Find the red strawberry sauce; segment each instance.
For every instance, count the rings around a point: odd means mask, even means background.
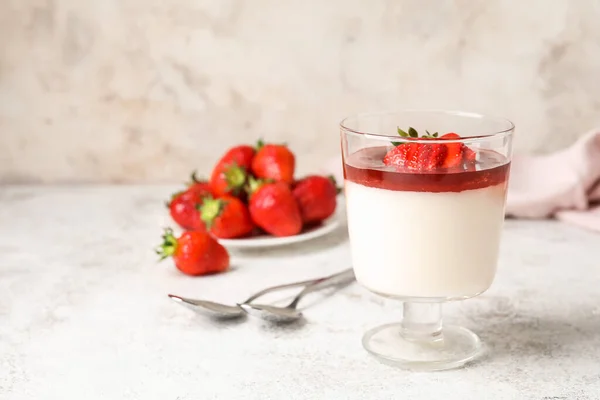
[[[398,191],[431,192],[458,192],[502,184],[506,185],[510,167],[510,163],[502,156],[497,153],[489,151],[480,151],[476,170],[470,171],[446,171],[422,173],[404,171],[383,164],[382,160],[389,148],[383,147],[372,147],[362,149],[350,155],[344,162],[344,177],[352,182],[370,187]]]

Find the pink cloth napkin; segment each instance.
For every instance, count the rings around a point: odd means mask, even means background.
[[[554,217],[562,221],[600,232],[600,130],[595,130],[587,133],[571,146],[563,150],[545,156],[514,156],[512,161],[506,210],[507,216],[518,218],[534,218],[538,219]],[[343,175],[341,157],[337,156],[324,165],[322,173],[334,175],[340,185],[343,181]]]
[[[552,154],[541,156],[514,156],[511,167],[506,211],[507,215],[519,218],[544,218],[555,217],[562,221],[578,225],[582,227],[600,232],[600,204],[594,204],[600,202],[600,131],[594,130],[586,134],[570,147]]]

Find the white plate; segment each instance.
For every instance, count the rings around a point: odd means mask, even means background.
[[[248,238],[232,239],[218,239],[219,243],[227,247],[234,248],[262,248],[285,245],[301,242],[325,235],[336,229],[340,223],[340,215],[337,211],[335,214],[326,220],[320,225],[305,231],[297,235],[284,237],[278,237],[265,235]]]

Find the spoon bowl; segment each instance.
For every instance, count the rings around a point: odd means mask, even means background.
[[[233,306],[206,300],[191,299],[171,294],[168,294],[169,298],[180,304],[197,312],[199,312],[207,316],[220,319],[224,319],[239,318],[245,316],[244,310],[237,305]]]
[[[249,314],[268,321],[276,323],[287,323],[298,320],[303,317],[302,312],[295,308],[289,307],[280,307],[271,305],[250,303],[245,303],[243,304],[238,304],[239,307]]]
[[[186,298],[172,294],[168,294],[169,298],[182,305],[195,311],[213,318],[224,319],[229,319],[240,318],[248,314],[252,314],[267,320],[281,323],[290,322],[301,318],[302,314],[297,308],[299,301],[306,295],[317,290],[327,287],[346,285],[354,281],[354,274],[351,268],[326,277],[280,285],[261,290],[244,301],[233,306],[206,300]],[[287,307],[280,307],[271,305],[259,304],[253,304],[252,301],[268,293],[275,292],[284,289],[293,288],[296,287],[305,287],[293,300]]]
[[[246,316],[246,312],[238,305],[233,306],[206,300],[188,298],[172,294],[168,294],[169,298],[178,303],[194,311],[213,318],[224,319],[229,319],[238,318]],[[249,302],[266,294],[286,289],[310,285],[322,278],[314,279],[273,286],[262,290],[254,294],[240,304],[250,303]]]

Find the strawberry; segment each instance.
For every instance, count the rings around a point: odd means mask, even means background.
[[[463,169],[470,171],[475,169],[476,152],[467,146],[461,143],[450,143],[445,145],[448,149],[448,155],[444,162],[443,167],[449,169],[457,167]],[[455,133],[448,133],[440,137],[442,139],[460,139],[459,135]]]
[[[336,196],[339,192],[334,177],[326,177],[313,175],[304,178],[295,183],[292,193],[300,208],[302,219],[305,224],[318,222],[327,218],[333,214],[336,208],[337,203]]]
[[[260,140],[257,147],[257,152],[252,162],[251,168],[253,173],[257,178],[264,179],[269,179],[277,181],[282,181],[286,183],[291,184],[293,180],[295,165],[295,155],[284,145],[264,144]]]
[[[210,183],[206,181],[198,179],[195,170],[191,175],[191,181],[188,185],[186,191],[189,192],[198,193],[202,197],[212,194]]]
[[[253,147],[246,145],[241,145],[229,149],[221,158],[217,163],[211,174],[210,184],[213,194],[217,196],[221,196],[227,194],[239,195],[243,190],[247,178],[247,174],[251,167],[255,152]]]
[[[462,143],[454,142],[443,144],[437,143],[433,144],[404,142],[397,145],[385,155],[383,161],[385,165],[403,167],[410,170],[424,172],[434,171],[438,169],[447,169],[465,168],[465,162],[472,163],[475,153]],[[407,133],[399,128],[397,132],[408,140],[418,138],[422,140],[431,139],[443,139],[452,140],[461,138],[458,134],[452,132],[445,134],[438,138],[438,133],[430,134],[427,131],[427,135],[419,138],[416,130],[410,127]]]
[[[249,186],[249,209],[251,217],[255,224],[271,235],[278,236],[290,236],[298,234],[302,228],[302,216],[298,205],[288,185],[283,182],[270,182],[258,181],[251,178]]]
[[[204,197],[211,194],[210,185],[205,181],[200,181],[197,177],[194,171],[191,176],[191,183],[188,183],[186,189],[172,195],[170,201],[165,204],[169,209],[172,219],[180,226],[185,229],[192,230],[205,230],[203,222],[199,219],[200,215],[196,208],[202,201]]]
[[[185,195],[191,199],[193,198],[202,197],[212,194],[211,188],[209,182],[204,180],[200,180],[197,176],[196,171],[193,171],[190,177],[190,182],[186,183],[186,188],[183,190],[172,195],[171,200],[173,200],[176,196],[181,194],[185,192],[190,192]]]
[[[462,164],[463,155],[463,151],[465,147],[462,143],[450,143],[444,146],[447,148],[447,155],[442,165],[443,168],[453,168],[457,167]],[[448,133],[441,136],[440,139],[458,139],[461,137],[455,133]]]
[[[238,198],[231,196],[225,196],[216,199],[210,198],[206,198],[200,208],[201,217],[203,221],[210,233],[219,238],[233,238],[245,236],[251,233],[254,227],[248,210],[245,204]]]
[[[197,208],[203,202],[203,195],[201,192],[187,191],[180,192],[174,195],[168,205],[171,217],[178,225],[187,230],[199,231],[203,231],[206,229],[204,223],[200,217],[200,213]]]
[[[464,157],[467,162],[472,162],[476,161],[476,152],[471,149],[470,148],[465,146],[464,151]]]
[[[163,243],[156,249],[156,253],[161,256],[161,261],[168,257],[172,257],[177,268],[185,274],[195,276],[211,274],[226,271],[229,267],[230,260],[227,250],[206,232],[191,231],[185,232],[178,238],[175,237],[171,229],[165,229],[163,236]]]
[[[424,171],[432,171],[438,168],[443,164],[447,154],[447,149],[444,145],[434,144],[410,143],[403,143],[390,150],[385,156],[383,160],[384,164],[404,167],[411,170]]]
[[[476,152],[469,148],[470,147],[465,146],[464,149],[464,168],[468,171],[475,171],[476,169],[476,159],[477,155]]]

